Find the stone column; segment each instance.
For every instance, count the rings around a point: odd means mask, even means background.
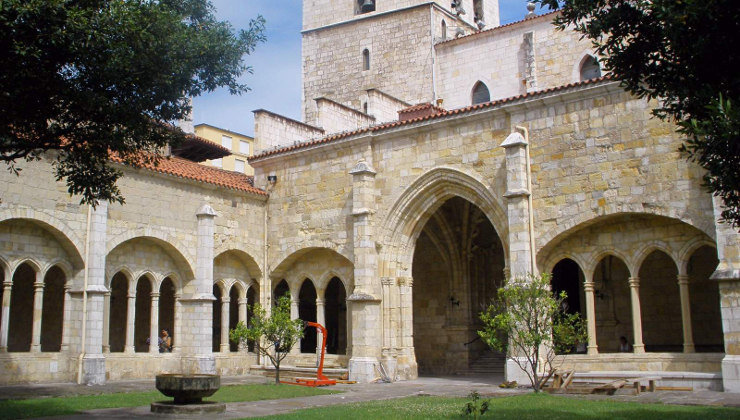
[[[392,306],[391,313],[391,328],[400,331],[397,337],[391,336],[391,344],[397,354],[398,362],[396,368],[396,375],[403,379],[414,379],[418,377],[418,365],[415,358],[413,339],[413,277],[400,277],[396,279],[396,287],[391,289],[390,301]]]
[[[183,355],[181,359],[181,372],[191,374],[203,373],[216,374],[215,357],[212,352],[213,302],[215,298],[212,292],[213,284],[214,236],[216,213],[211,206],[204,204],[197,213],[197,243],[195,269],[195,279],[189,282],[192,286],[180,301],[182,305],[181,328],[181,342]]]
[[[90,230],[90,235],[87,239],[88,243],[88,254],[87,267],[88,279],[87,296],[88,300],[87,305],[86,335],[83,362],[83,383],[90,385],[105,384],[105,358],[102,353],[103,341],[103,328],[104,294],[109,291],[105,286],[105,273],[108,205],[107,201],[101,201],[91,213]]]
[[[230,298],[227,296],[223,296],[221,302],[221,328],[220,353],[227,353],[230,351],[229,338],[229,331],[230,309]]]
[[[325,302],[323,298],[325,294],[325,290],[317,292],[317,295],[322,297],[317,297],[316,301],[317,319],[317,323],[325,327],[326,327],[325,312]],[[317,359],[317,364],[319,360],[318,357],[320,357],[321,347],[323,337],[321,331],[318,329],[316,329],[317,335],[317,343],[316,347]]]
[[[9,322],[10,308],[12,284],[12,277],[6,275],[5,280],[2,285],[3,286],[2,305],[2,316],[0,326],[0,352],[7,352],[8,340]]]
[[[135,352],[134,338],[135,330],[135,319],[136,293],[134,287],[134,291],[129,290],[129,292],[127,295],[128,302],[127,303],[127,314],[126,335],[126,339],[125,344],[124,353],[131,354]]]
[[[723,387],[726,392],[740,392],[740,233],[728,223],[719,222],[723,209],[722,200],[718,197],[713,197],[715,227],[717,242],[717,251],[719,263],[711,279],[719,282],[720,302],[724,341],[725,356],[722,361],[722,371]]]
[[[64,285],[64,308],[63,312],[64,316],[63,329],[62,336],[62,340],[60,352],[65,353],[69,351],[70,343],[70,331],[69,325],[71,317],[70,315],[72,312],[70,305],[71,305],[71,281],[68,279]]]
[[[247,326],[248,321],[247,316],[247,312],[248,298],[240,298],[238,301],[239,306],[238,321]],[[238,352],[248,352],[248,346],[241,343],[239,343]]]
[[[594,287],[594,281],[586,281],[584,284],[584,288],[586,304],[587,320],[588,345],[587,347],[589,356],[598,354],[598,349],[596,337],[596,317],[595,310]]]
[[[527,141],[521,134],[515,132],[509,135],[501,145],[506,151],[506,166],[507,190],[504,195],[507,199],[508,232],[509,252],[509,262],[508,266],[512,277],[524,276],[533,271],[530,245],[529,212],[528,200],[530,193],[528,189],[526,166],[527,167],[526,155]]]
[[[355,289],[347,299],[351,318],[351,357],[349,363],[349,379],[361,382],[369,382],[376,379],[382,344],[381,332],[380,283],[377,277],[377,252],[375,248],[372,217],[375,205],[375,172],[370,161],[361,158],[350,172],[352,176],[352,199],[354,274]],[[370,143],[368,140],[366,158],[371,158],[372,154]]]
[[[155,354],[159,352],[159,321],[159,300],[160,294],[157,292],[152,292],[151,295],[150,326],[150,338],[149,353],[153,353]]]
[[[182,296],[180,293],[176,293],[174,297],[175,297],[175,311],[173,332],[172,341],[172,352],[175,353],[180,352],[181,349],[180,342],[181,341],[180,336],[182,332],[180,327],[181,321],[180,317],[182,316],[182,307],[180,301]]]
[[[294,319],[299,319],[299,304],[298,297],[291,291],[290,297],[290,301],[291,305],[290,304],[291,319],[296,320]],[[300,347],[302,340],[301,338],[291,349],[289,354],[297,355],[301,353]]]
[[[691,319],[689,283],[689,276],[685,274],[679,274],[677,279],[679,288],[681,307],[684,347],[684,353],[695,353],[695,348],[693,340],[693,335]]]
[[[110,304],[111,292],[109,291],[104,294],[104,302],[103,325],[103,353],[106,354],[110,353]]]
[[[35,272],[36,278],[34,284],[34,300],[33,305],[32,338],[30,352],[40,352],[40,343],[41,329],[43,305],[44,284],[43,273],[41,272]]]
[[[629,283],[631,298],[632,319],[634,339],[633,350],[635,354],[640,354],[645,352],[642,333],[641,310],[639,292],[639,284],[640,282],[638,277],[629,277]]]

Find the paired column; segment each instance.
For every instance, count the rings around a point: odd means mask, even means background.
[[[124,353],[133,354],[135,351],[134,343],[135,323],[135,313],[136,295],[135,290],[131,291],[130,289],[126,299],[128,299],[127,308],[126,340],[124,351]]]
[[[159,331],[158,327],[159,321],[159,300],[160,294],[157,292],[152,292],[151,295],[150,327],[150,338],[149,353],[159,353]]]
[[[248,324],[247,316],[247,312],[248,298],[240,298],[238,301],[239,306],[238,321],[246,325]],[[240,342],[238,352],[248,352],[248,345],[242,345]]]
[[[689,284],[689,276],[685,274],[679,274],[677,279],[679,288],[681,308],[683,335],[683,347],[685,353],[691,353],[695,352],[695,348],[693,340],[693,335],[691,319]]]
[[[109,291],[104,294],[104,302],[103,325],[103,353],[106,354],[110,353],[110,304],[111,292]]]
[[[3,289],[2,302],[2,316],[0,326],[0,352],[7,352],[8,340],[9,322],[10,308],[12,284],[12,277],[10,277],[9,273],[6,273],[5,280],[2,285]]]
[[[223,295],[221,303],[221,331],[220,348],[220,352],[225,353],[230,352],[229,337],[229,331],[230,309],[230,298]]]
[[[31,352],[40,352],[40,343],[43,303],[44,284],[42,272],[35,272],[36,277],[34,284],[34,293],[32,331]]]
[[[642,331],[641,314],[641,310],[639,292],[639,283],[640,285],[639,277],[630,277],[629,282],[631,301],[632,316],[634,340],[633,349],[634,353],[636,354],[645,353]]]
[[[588,281],[584,283],[584,288],[586,304],[587,320],[587,325],[588,341],[587,350],[589,355],[594,355],[598,354],[598,349],[596,337],[596,324],[594,286],[594,281]]]

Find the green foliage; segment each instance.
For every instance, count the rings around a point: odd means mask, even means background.
[[[469,400],[466,404],[463,410],[463,416],[469,417],[471,416],[476,420],[486,413],[488,411],[490,402],[488,400],[482,401],[480,394],[476,391],[472,391],[468,396]]]
[[[551,9],[562,8],[561,15],[556,18],[556,23],[561,29],[573,28],[591,40],[605,67],[627,90],[640,97],[660,100],[660,105],[653,113],[660,118],[678,123],[687,140],[681,150],[707,170],[704,181],[709,190],[723,199],[726,208],[721,217],[738,228],[740,221],[740,115],[729,105],[740,101],[740,75],[736,70],[740,62],[740,50],[731,46],[740,44],[740,3],[735,0],[659,0],[645,1],[621,0],[536,0]]]
[[[297,341],[303,337],[303,322],[299,319],[291,320],[290,305],[290,298],[287,294],[278,299],[277,303],[269,314],[260,304],[254,304],[250,327],[239,321],[236,327],[230,331],[230,339],[246,346],[251,341],[259,343],[258,348],[260,354],[269,358],[276,370],[275,383],[279,384],[280,363],[288,354]]]
[[[550,289],[550,274],[544,273],[539,276],[530,274],[526,277],[510,279],[505,286],[497,290],[497,297],[480,317],[484,326],[478,333],[482,340],[496,351],[506,353],[528,376],[536,393],[555,371],[554,363],[558,352],[568,352],[580,342],[586,341],[586,331],[583,321],[578,314],[568,314],[563,311],[563,303],[567,297],[564,292],[555,296]]]
[[[251,21],[248,29],[235,34],[229,23],[216,20],[210,0],[1,0],[0,5],[0,54],[3,58],[3,70],[0,74],[0,160],[17,173],[15,162],[19,159],[39,159],[45,152],[53,152],[56,179],[65,179],[70,193],[81,195],[84,203],[96,204],[98,200],[124,201],[115,183],[122,173],[111,165],[109,159],[111,152],[131,166],[158,161],[160,152],[166,145],[176,145],[185,138],[185,133],[170,126],[171,122],[181,119],[191,111],[188,98],[225,86],[234,95],[249,90],[237,78],[252,69],[243,63],[243,54],[249,54],[263,39],[264,20],[261,16]]]

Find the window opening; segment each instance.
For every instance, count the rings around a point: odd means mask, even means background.
[[[371,69],[370,68],[370,53],[368,49],[364,49],[362,53],[363,57],[363,71]]]
[[[597,59],[595,57],[588,55],[583,61],[580,72],[580,80],[583,81],[589,80],[601,77],[601,69]]]
[[[490,101],[490,94],[488,89],[483,82],[478,81],[475,85],[473,89],[472,96],[472,105],[488,102]]]
[[[355,14],[362,14],[372,12],[376,10],[375,0],[357,0],[356,5]]]

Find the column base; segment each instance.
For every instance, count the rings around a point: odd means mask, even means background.
[[[531,385],[530,379],[525,371],[521,369],[519,365],[512,358],[508,357],[506,358],[505,373],[505,377],[507,382],[516,381],[520,385]],[[522,363],[526,361],[526,357],[517,357],[516,359]]]
[[[740,355],[726,355],[722,361],[722,376],[724,391],[727,392],[740,392]]]
[[[216,367],[215,356],[211,354],[212,355],[206,355],[184,356],[181,359],[181,373],[188,374],[216,374]]]
[[[349,379],[361,383],[369,383],[381,377],[378,358],[374,357],[352,357],[349,362]]]
[[[87,385],[101,385],[105,384],[106,380],[105,357],[101,355],[85,355],[82,360],[83,366],[82,382]]]
[[[380,363],[388,376],[389,379],[393,382],[399,380],[398,376],[397,367],[398,363],[397,359],[395,355],[386,355],[381,358]]]

